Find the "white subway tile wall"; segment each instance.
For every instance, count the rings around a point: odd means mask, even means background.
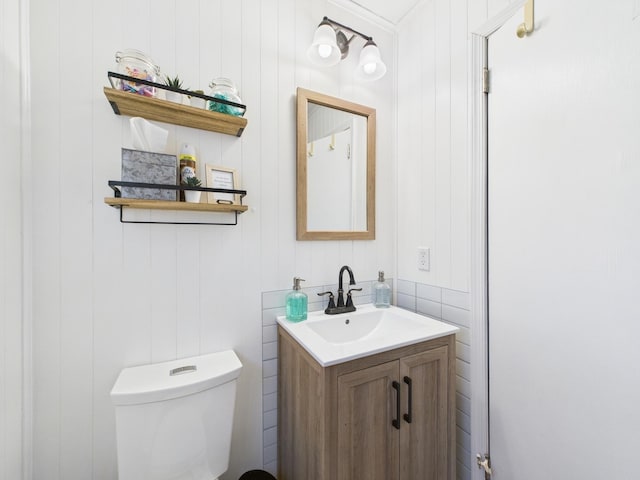
[[[418,283],[398,280],[398,292],[402,284],[403,302],[399,306],[455,325],[461,329],[456,336],[456,396],[457,480],[471,480],[471,463],[470,446],[471,440],[470,417],[471,390],[470,375],[470,326],[469,293]],[[415,292],[415,297],[411,297],[411,291]],[[412,310],[411,305],[416,305]]]

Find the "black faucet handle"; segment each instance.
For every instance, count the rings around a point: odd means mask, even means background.
[[[362,291],[362,288],[352,288],[354,289],[349,289],[347,293],[347,298],[346,307],[348,307],[353,306],[352,291]]]
[[[326,291],[328,292],[319,293],[316,295],[321,296],[329,295],[329,303],[327,308],[335,308],[335,304],[334,297],[333,293],[330,291]]]

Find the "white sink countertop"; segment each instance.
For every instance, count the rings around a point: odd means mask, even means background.
[[[330,366],[374,354],[456,333],[460,328],[441,321],[393,306],[380,309],[371,304],[359,305],[355,312],[327,316],[324,311],[310,312],[306,321],[293,322],[280,315],[276,321],[313,356],[322,367]]]

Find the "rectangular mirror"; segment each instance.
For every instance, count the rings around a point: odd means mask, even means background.
[[[336,240],[353,239],[368,240],[375,239],[375,154],[376,114],[375,109],[298,87],[297,94],[297,240]]]

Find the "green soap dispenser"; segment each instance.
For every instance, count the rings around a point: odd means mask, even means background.
[[[300,282],[305,280],[298,277],[293,277],[293,290],[287,294],[286,301],[286,318],[291,321],[295,322],[299,322],[307,319],[308,297],[301,289]]]

